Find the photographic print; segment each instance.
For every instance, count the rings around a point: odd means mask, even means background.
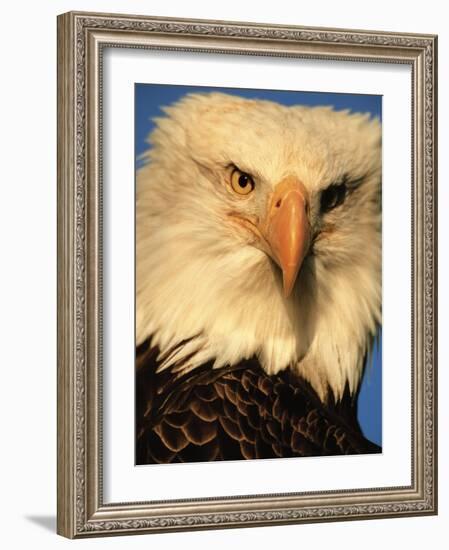
[[[69,538],[429,515],[437,514],[437,70],[437,35],[78,12],[58,15],[58,458],[57,531]]]
[[[381,177],[381,96],[356,94],[219,88],[147,84],[135,84],[136,223],[136,465],[148,464],[378,453],[382,452],[381,329],[382,322]]]

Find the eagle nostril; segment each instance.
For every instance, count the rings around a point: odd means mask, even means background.
[[[279,208],[280,207],[282,203],[282,199],[278,199],[278,200],[275,205],[276,208]]]

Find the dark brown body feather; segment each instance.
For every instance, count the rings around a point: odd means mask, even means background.
[[[380,448],[363,437],[357,420],[355,399],[347,390],[338,405],[332,401],[324,405],[309,384],[288,370],[273,376],[266,375],[256,359],[244,360],[235,366],[213,370],[210,362],[177,379],[170,369],[161,373],[156,373],[159,350],[146,341],[137,350],[136,399],[136,463],[140,464],[287,457],[372,453],[381,452]]]

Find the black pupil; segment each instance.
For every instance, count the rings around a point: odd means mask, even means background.
[[[321,200],[321,208],[324,212],[332,209],[342,204],[345,198],[346,194],[346,184],[341,184],[339,185],[333,185],[329,187],[322,193]]]
[[[245,188],[249,183],[249,176],[245,174],[242,174],[239,176],[238,183],[241,188]]]

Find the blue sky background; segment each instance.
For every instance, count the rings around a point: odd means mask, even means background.
[[[314,92],[306,92],[205,87],[150,84],[135,84],[135,140],[136,168],[140,164],[138,159],[139,155],[148,149],[147,137],[154,127],[153,118],[164,115],[160,108],[175,102],[188,93],[217,91],[249,98],[267,99],[286,105],[293,105],[300,104],[312,106],[321,105],[331,105],[337,110],[349,109],[354,112],[369,112],[372,116],[381,119],[382,100],[381,96],[371,95]],[[358,410],[358,417],[364,433],[367,438],[380,445],[382,441],[382,356],[381,352],[382,340],[380,333],[374,347],[371,360],[367,366],[359,395]]]

